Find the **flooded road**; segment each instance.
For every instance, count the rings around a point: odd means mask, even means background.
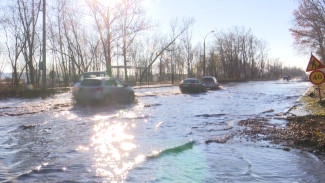
[[[265,141],[250,141],[238,135],[241,127],[236,124],[240,121],[251,118],[262,117],[268,118],[270,123],[285,125],[287,121],[279,119],[295,104],[297,99],[307,91],[311,84],[306,82],[298,82],[269,81],[265,82],[232,83],[223,85],[222,89],[200,94],[180,94],[178,87],[148,88],[136,89],[137,102],[129,105],[98,106],[79,106],[74,104],[70,93],[63,94],[47,99],[18,99],[2,100],[0,104],[0,181],[5,182],[322,182],[325,178],[325,167],[322,161],[313,154],[293,149],[289,151],[284,151],[282,146]]]

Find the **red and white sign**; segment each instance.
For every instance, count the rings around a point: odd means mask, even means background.
[[[323,72],[319,70],[317,70],[313,71],[309,76],[309,79],[313,84],[318,85],[322,84],[324,82],[325,78],[325,76]]]

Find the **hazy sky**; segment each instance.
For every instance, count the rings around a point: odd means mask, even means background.
[[[196,21],[193,28],[193,37],[195,44],[199,42],[203,43],[203,36],[212,30],[217,32],[222,31],[228,32],[228,30],[236,26],[246,28],[246,30],[251,29],[252,33],[258,38],[268,42],[269,54],[269,58],[278,58],[287,66],[297,66],[303,69],[306,68],[311,54],[303,55],[293,48],[294,40],[289,30],[293,24],[293,12],[298,6],[298,0],[145,0],[149,15],[152,16],[153,20],[159,20],[159,22],[165,29],[169,27],[170,21],[176,17],[181,21],[185,17],[194,18]],[[212,41],[213,36],[209,35],[205,42]]]

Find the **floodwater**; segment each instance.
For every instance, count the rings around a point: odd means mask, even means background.
[[[323,161],[313,154],[294,149],[286,152],[281,145],[277,145],[267,141],[251,141],[239,135],[241,127],[236,124],[241,120],[259,117],[268,118],[269,122],[282,126],[286,124],[285,120],[280,119],[310,87],[311,83],[293,81],[287,82],[279,81],[232,83],[223,85],[222,89],[200,94],[180,94],[178,87],[146,88],[136,89],[137,102],[133,104],[104,106],[79,106],[74,104],[70,93],[61,94],[52,98],[42,99],[16,99],[2,100],[0,104],[0,181],[5,182],[323,182],[325,178],[325,167]]]

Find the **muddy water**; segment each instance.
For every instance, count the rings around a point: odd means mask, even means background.
[[[286,121],[279,119],[294,105],[296,100],[310,87],[310,83],[298,82],[269,81],[263,82],[234,83],[223,85],[222,89],[208,92],[203,94],[181,94],[177,87],[136,89],[137,102],[135,104],[106,106],[79,106],[74,104],[70,93],[63,94],[46,100],[38,99],[22,100],[14,99],[0,101],[0,181],[19,182],[322,182],[325,178],[325,167],[322,161],[313,154],[293,149],[285,152],[282,147],[265,141],[250,141],[237,134],[241,128],[236,124],[240,120],[257,117],[263,117],[278,125],[284,125]]]

